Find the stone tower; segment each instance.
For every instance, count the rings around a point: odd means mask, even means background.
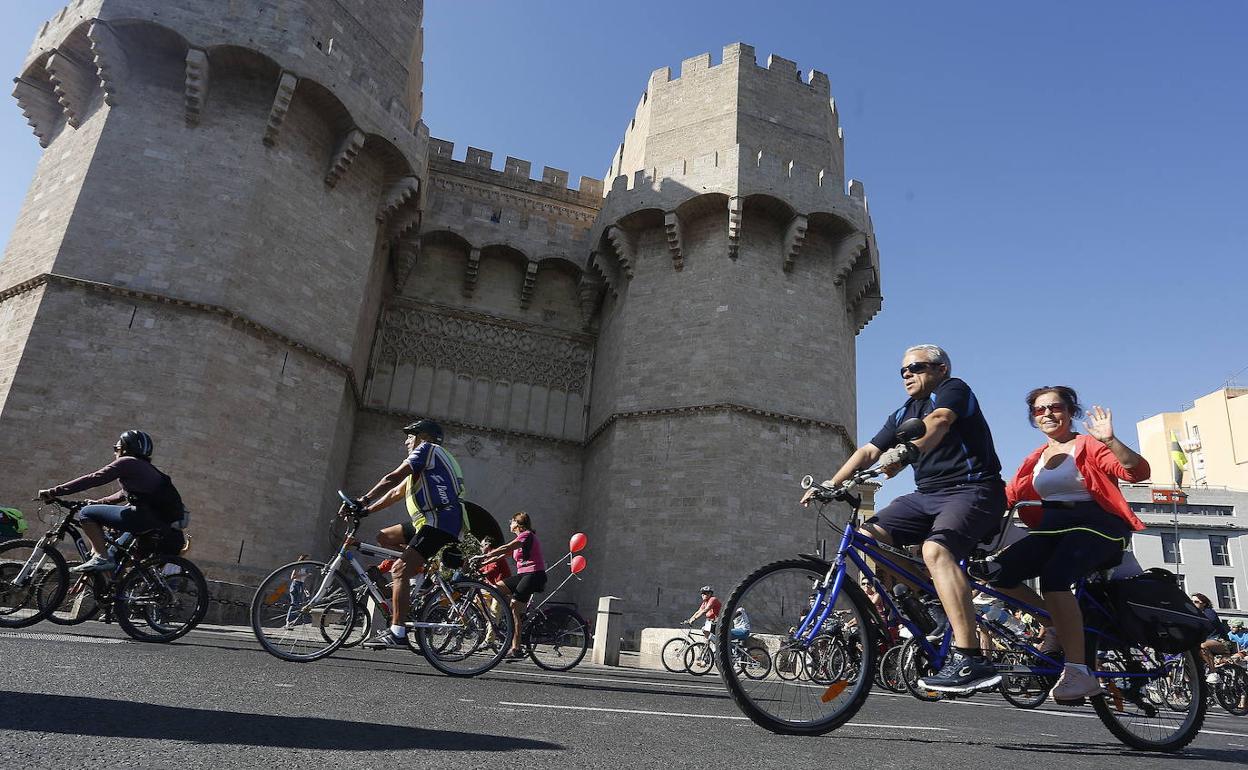
[[[803,80],[794,62],[773,55],[760,67],[750,45],[726,46],[721,62],[712,67],[709,53],[684,61],[677,79],[665,67],[653,73],[607,174],[610,187],[589,240],[588,267],[604,284],[589,413],[581,519],[594,544],[589,596],[611,593],[626,598],[630,624],[668,624],[689,612],[701,584],[711,583],[724,595],[756,564],[813,547],[811,518],[795,504],[802,472],[829,472],[853,450],[855,431],[855,335],[880,308],[878,256],[861,183],[845,186],[842,136],[827,76],[814,70]]]
[[[218,578],[236,565],[274,565],[322,544],[334,490],[344,476],[382,293],[408,269],[410,235],[418,225],[428,134],[420,120],[422,3],[417,0],[179,0],[75,0],[40,29],[13,92],[45,150],[0,267],[0,477],[0,499],[21,503],[38,488],[105,464],[112,435],[138,425],[157,436],[156,463],[173,471],[193,511],[196,559]]]

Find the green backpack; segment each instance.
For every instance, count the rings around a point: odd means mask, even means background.
[[[28,526],[23,513],[19,509],[0,507],[0,539],[18,538],[26,531]]]

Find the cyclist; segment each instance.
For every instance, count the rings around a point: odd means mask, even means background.
[[[506,578],[498,587],[504,595],[509,597],[515,626],[515,634],[512,640],[512,646],[508,654],[512,658],[521,658],[525,655],[520,648],[521,639],[522,617],[529,601],[534,594],[544,591],[547,580],[544,560],[540,544],[532,527],[529,515],[525,512],[518,512],[512,516],[509,528],[516,536],[511,542],[485,552],[480,558],[485,565],[500,559],[509,553],[516,565],[516,574]]]
[[[749,636],[752,630],[752,624],[748,614],[744,608],[737,608],[734,614],[733,621],[733,626],[729,633],[731,639],[744,642]]]
[[[722,602],[714,596],[713,588],[709,585],[701,587],[700,592],[701,600],[698,610],[684,622],[690,625],[700,617],[705,616],[706,620],[702,627],[702,631],[709,640],[712,634],[714,626],[722,611]]]
[[[1245,628],[1245,621],[1242,619],[1236,619],[1230,622],[1230,630],[1229,639],[1233,642],[1236,648],[1234,655],[1241,658],[1248,657],[1248,629]]]
[[[1215,655],[1227,655],[1235,652],[1236,645],[1229,640],[1229,628],[1224,620],[1218,614],[1207,596],[1202,593],[1193,593],[1190,598],[1195,605],[1212,624],[1212,630],[1206,639],[1200,644],[1200,653],[1205,662],[1207,674],[1205,679],[1211,684],[1218,682],[1219,676],[1215,669]]]
[[[991,583],[1010,595],[1035,604],[1039,597],[1021,581],[1038,576],[1043,599],[1065,659],[1064,669],[1050,695],[1056,702],[1075,701],[1100,694],[1100,686],[1085,662],[1082,613],[1070,586],[1079,579],[1098,570],[1118,566],[1132,533],[1145,528],[1118,490],[1118,480],[1142,481],[1152,472],[1146,460],[1115,437],[1111,411],[1095,405],[1084,423],[1086,435],[1074,431],[1074,420],[1084,414],[1075,391],[1067,386],[1042,386],[1026,394],[1029,421],[1045,435],[1048,441],[1025,459],[1007,487],[1008,503],[1039,499],[1064,502],[1069,508],[1024,508],[1020,515],[1030,534],[993,558]]]
[[[897,497],[863,525],[863,534],[897,546],[922,543],[921,553],[953,630],[955,648],[938,674],[921,679],[922,688],[947,692],[965,692],[993,687],[1001,678],[980,648],[968,582],[958,563],[968,556],[976,544],[997,532],[1006,500],[1000,465],[989,428],[973,392],[965,382],[951,376],[951,359],[941,347],[922,343],[904,351],[900,372],[908,400],[887,419],[877,436],[857,449],[825,485],[838,485],[859,470],[879,462],[890,478],[913,461],[917,492]],[[909,418],[921,418],[927,427],[925,435],[911,442],[899,443],[896,437],[897,426]],[[800,501],[806,505],[816,491],[813,487]]]
[[[101,486],[116,480],[121,488],[118,492],[97,500],[92,500],[78,512],[82,531],[91,545],[92,555],[88,560],[72,568],[73,572],[110,571],[118,566],[109,554],[102,527],[106,526],[124,532],[138,533],[172,526],[183,519],[186,513],[180,497],[169,478],[150,462],[154,444],[150,435],[140,430],[128,430],[121,434],[113,448],[115,460],[94,472],[49,489],[39,490],[38,497],[45,501]]]
[[[432,420],[423,419],[404,427],[406,449],[410,454],[397,468],[384,476],[361,498],[365,515],[381,510],[403,499],[407,500],[412,521],[384,529],[378,535],[378,541],[403,551],[391,568],[394,613],[391,626],[364,643],[365,647],[376,649],[405,646],[406,628],[404,624],[410,601],[410,577],[423,573],[425,563],[447,545],[457,544],[461,533],[465,528],[466,513],[460,499],[463,487],[462,475],[453,457],[441,446],[444,436],[441,426]],[[340,511],[340,516],[347,516],[345,505]]]

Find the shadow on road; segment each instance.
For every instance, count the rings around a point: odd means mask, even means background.
[[[850,742],[925,744],[934,746],[951,744],[987,748],[1038,755],[1047,754],[1067,755],[1080,757],[1095,756],[1122,759],[1130,758],[1170,763],[1180,760],[1196,760],[1234,763],[1242,765],[1248,755],[1244,750],[1222,749],[1203,747],[1189,747],[1174,753],[1139,751],[1117,743],[1110,739],[1105,743],[1027,743],[1011,744],[981,740],[961,740],[946,738],[934,738],[887,736],[860,737],[835,733],[824,737]]]
[[[561,750],[562,745],[522,738],[312,717],[279,716],[167,706],[89,697],[36,694],[0,691],[0,729],[72,735],[190,741],[205,744],[241,745],[303,749],[388,751],[414,749],[441,751],[476,751]]]

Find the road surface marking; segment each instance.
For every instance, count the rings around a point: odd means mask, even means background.
[[[120,644],[129,643],[129,639],[120,639],[80,636],[68,634],[52,633],[4,632],[0,632],[0,639],[10,638],[17,639],[24,639],[44,641],[61,641],[94,644]]]
[[[635,709],[612,708],[533,703],[499,702],[503,706],[512,706],[524,708],[540,708],[594,712],[598,712],[710,719],[741,721],[746,721],[747,717],[735,715],[717,715]],[[850,727],[856,727],[934,731],[949,731],[949,728],[922,726],[850,722],[843,726]]]

